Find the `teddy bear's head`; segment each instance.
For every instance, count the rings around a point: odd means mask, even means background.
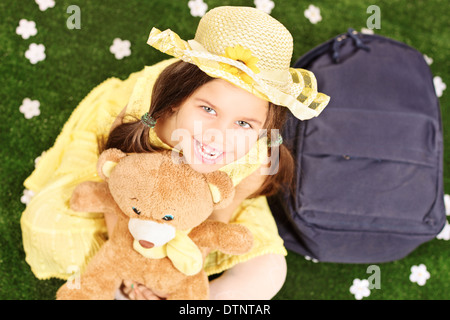
[[[176,230],[188,230],[197,226],[207,219],[214,209],[226,207],[232,200],[234,196],[234,189],[231,181],[226,173],[218,171],[206,174],[197,172],[171,155],[171,151],[126,154],[117,149],[107,149],[100,155],[97,167],[99,175],[107,182],[112,196],[123,213],[130,218],[129,229],[134,238],[145,248],[157,247],[162,245],[174,238]]]

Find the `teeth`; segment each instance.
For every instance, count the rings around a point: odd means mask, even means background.
[[[202,145],[202,150],[203,152],[211,155],[211,156],[215,155],[215,152],[210,149],[209,148]]]
[[[222,153],[223,152],[216,152],[209,148],[204,146],[197,141],[197,149],[204,158],[213,160],[214,159],[218,158]]]

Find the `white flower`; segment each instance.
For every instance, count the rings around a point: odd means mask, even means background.
[[[40,10],[43,11],[48,10],[46,9],[51,8],[55,6],[55,1],[53,0],[35,0],[35,1],[38,5]]]
[[[425,54],[423,56],[427,64],[430,65],[433,63],[433,59]]]
[[[315,24],[320,21],[322,20],[322,19],[319,8],[311,4],[310,4],[308,8],[304,11],[304,15],[311,23]]]
[[[131,53],[130,47],[131,45],[130,41],[126,40],[121,40],[120,38],[116,38],[113,40],[113,44],[110,48],[110,52],[114,54],[116,59],[121,59],[125,57],[130,55]]]
[[[441,77],[437,76],[433,78],[436,94],[439,98],[440,97],[442,96],[443,92],[446,88],[446,84],[443,82]]]
[[[25,52],[25,56],[32,64],[36,64],[37,62],[42,61],[46,58],[45,51],[45,46],[42,44],[31,43],[29,46],[28,50]]]
[[[444,203],[446,215],[450,215],[450,196],[449,194],[445,194],[444,197]]]
[[[16,28],[16,32],[17,34],[22,36],[23,39],[27,39],[31,36],[33,36],[37,34],[37,32],[36,25],[34,21],[29,21],[25,19],[21,19],[19,22],[19,26]]]
[[[411,282],[415,282],[419,285],[421,286],[425,285],[426,281],[430,278],[430,274],[427,270],[425,265],[423,264],[418,265],[420,266],[415,266],[415,265],[411,267],[411,273],[409,278]]]
[[[19,108],[20,112],[23,113],[26,119],[30,119],[35,116],[38,116],[40,113],[40,102],[37,100],[32,100],[28,98],[25,98],[22,103],[22,104]]]
[[[195,17],[202,17],[206,12],[208,7],[206,3],[203,2],[203,0],[191,0],[188,2],[188,6],[190,9],[190,14]]]
[[[23,194],[20,200],[21,200],[22,203],[28,205],[28,204],[35,194],[34,193],[32,190],[25,189],[23,192]]]
[[[363,280],[358,279],[354,279],[353,282],[352,286],[350,288],[350,292],[355,295],[355,299],[360,300],[364,297],[368,297],[370,295],[369,282],[369,281],[365,279]]]
[[[268,14],[270,14],[275,5],[273,1],[271,0],[254,0],[254,2],[256,9],[260,10]]]
[[[305,256],[305,258],[307,261],[311,261],[315,263],[317,263],[320,261],[314,258],[312,258],[309,256]]]
[[[441,231],[436,237],[437,239],[444,240],[450,240],[450,225],[447,220],[444,227]]]
[[[374,34],[374,30],[373,29],[365,28],[361,28],[361,33],[364,34],[368,34],[372,35]]]

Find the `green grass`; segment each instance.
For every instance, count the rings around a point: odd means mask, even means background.
[[[51,146],[63,125],[79,102],[91,89],[105,79],[112,76],[124,79],[131,73],[168,57],[145,45],[151,26],[174,29],[184,40],[193,38],[199,18],[190,16],[186,1],[177,0],[125,1],[114,0],[102,1],[57,0],[55,7],[41,12],[34,1],[19,1],[5,0],[0,2],[0,72],[2,81],[0,87],[0,169],[0,299],[53,299],[61,280],[36,280],[24,259],[19,220],[24,207],[20,200],[24,189],[22,182],[34,169],[34,159]],[[376,4],[381,8],[381,29],[375,32],[406,43],[433,58],[432,71],[450,85],[450,29],[448,25],[449,0],[401,1],[397,0],[375,1],[346,1],[326,0],[319,1],[275,0],[275,7],[271,14],[283,23],[293,33],[295,44],[293,62],[301,55],[322,42],[352,27],[358,30],[365,26],[368,16],[366,10],[369,5]],[[407,257],[399,261],[379,265],[381,273],[381,289],[373,289],[368,299],[450,299],[450,241],[434,240],[423,245]],[[366,272],[368,265],[313,263],[292,252],[288,256],[288,273],[286,283],[275,299],[355,299],[349,290],[354,278],[365,279],[371,275]],[[450,94],[448,88],[441,98],[444,131],[445,153],[444,157],[445,173],[444,181],[446,193],[450,193],[450,129]],[[131,41],[132,55],[117,61],[109,50],[115,37]],[[33,66],[23,54],[32,42],[45,44],[46,59]],[[422,263],[426,265],[431,277],[423,287],[409,281],[410,267]],[[18,111],[25,97],[40,101],[41,115],[28,120]],[[21,18],[36,21],[38,34],[24,41],[15,30]],[[69,5],[78,5],[81,10],[81,29],[69,30],[65,24],[70,15],[65,11]],[[303,12],[311,2],[321,9],[322,21],[314,25],[304,18]],[[253,0],[218,1],[204,0],[211,8],[221,5],[239,5],[254,6]]]

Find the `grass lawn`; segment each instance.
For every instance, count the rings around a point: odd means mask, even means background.
[[[162,29],[171,28],[184,39],[192,39],[200,18],[191,16],[186,0],[139,0],[119,1],[56,0],[56,6],[41,11],[35,1],[2,0],[0,4],[0,72],[1,76],[0,97],[0,182],[0,299],[54,299],[56,290],[62,283],[61,279],[37,280],[25,261],[19,221],[26,204],[20,202],[24,191],[23,182],[34,169],[35,159],[52,146],[63,125],[79,102],[94,87],[108,77],[126,78],[129,74],[168,57],[145,44],[152,26]],[[351,27],[360,31],[371,14],[366,12],[369,5],[376,4],[381,10],[381,28],[376,33],[407,43],[433,59],[430,69],[445,82],[450,83],[450,30],[448,20],[449,0],[387,0],[383,1],[337,0],[304,1],[300,0],[274,0],[275,6],[270,15],[281,21],[293,34],[295,44],[293,62],[305,52]],[[371,290],[370,296],[363,299],[450,299],[450,241],[435,239],[421,246],[406,258],[390,263],[379,264],[381,288]],[[367,272],[368,265],[323,263],[314,263],[291,251],[287,257],[288,265],[287,281],[275,299],[355,299],[349,290],[354,279],[367,279],[371,274]],[[450,193],[450,93],[448,88],[440,98],[444,130],[444,185],[446,193]],[[108,50],[116,37],[131,42],[131,55],[119,60]],[[423,287],[409,280],[412,265],[425,264],[431,276]],[[27,120],[18,109],[26,97],[40,102],[40,114]],[[24,56],[31,43],[45,45],[45,60],[33,64]],[[15,33],[21,19],[34,20],[38,33],[26,39]],[[210,9],[222,5],[234,5],[255,6],[253,0],[204,0]],[[323,20],[313,25],[303,14],[311,2],[319,8]],[[80,29],[67,28],[67,21],[73,12],[66,9],[75,4],[80,10]]]

